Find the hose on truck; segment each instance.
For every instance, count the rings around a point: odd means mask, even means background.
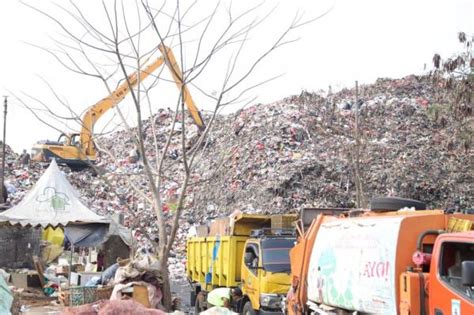
[[[445,232],[444,230],[435,230],[431,229],[433,230],[427,230],[423,232],[418,236],[417,243],[417,250],[421,252],[422,252],[422,247],[424,238],[428,235],[437,235],[441,234]]]

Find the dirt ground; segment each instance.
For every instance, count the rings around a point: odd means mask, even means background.
[[[60,314],[63,308],[62,306],[52,304],[58,299],[46,297],[40,290],[30,289],[29,290],[15,295],[14,303],[12,309],[13,310],[12,315],[37,315],[42,314],[53,315]],[[186,280],[180,280],[172,283],[172,294],[180,299],[180,310],[188,314],[194,314],[194,309],[190,304],[190,298],[191,288],[189,284]]]
[[[185,280],[180,280],[172,282],[171,286],[172,294],[180,298],[180,310],[186,313],[187,314],[194,314],[194,309],[191,305],[191,294],[192,290],[190,284]]]

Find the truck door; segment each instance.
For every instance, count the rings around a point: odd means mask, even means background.
[[[457,240],[444,240],[439,243],[438,251],[434,253],[434,261],[436,270],[432,270],[430,276],[429,293],[430,314],[437,315],[447,315],[451,314],[455,315],[474,314],[474,288],[463,286],[462,282],[461,271],[463,261],[474,261],[474,244],[472,242],[464,242]]]
[[[255,243],[247,243],[245,248],[244,257],[244,265],[242,269],[242,277],[243,291],[249,298],[253,308],[257,311],[259,309],[260,283],[259,279],[259,275],[261,271],[260,264],[261,258],[259,244]]]

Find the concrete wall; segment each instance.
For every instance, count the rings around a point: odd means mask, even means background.
[[[122,240],[119,235],[112,235],[102,246],[103,248],[105,267],[106,268],[112,265],[117,262],[117,258],[127,259],[130,255],[130,249]]]
[[[24,228],[8,226],[0,226],[0,268],[33,268],[33,263],[32,259],[33,255],[40,256],[40,250],[41,228],[32,228],[30,227]]]

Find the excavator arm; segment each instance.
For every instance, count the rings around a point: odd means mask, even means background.
[[[160,45],[159,48],[163,56],[165,56],[165,62],[170,70],[174,80],[178,88],[183,94],[183,98],[189,112],[194,121],[201,131],[205,129],[205,125],[202,118],[200,112],[196,106],[186,85],[184,83],[183,75],[171,49],[163,45]]]
[[[167,65],[178,88],[182,92],[182,96],[189,112],[195,123],[201,130],[205,129],[205,125],[198,109],[195,104],[187,87],[183,82],[183,75],[171,49],[163,45],[159,45],[159,49],[163,55],[139,72],[135,72],[113,92],[111,94],[94,105],[87,111],[83,117],[80,138],[81,145],[86,156],[96,156],[95,148],[93,140],[93,129],[95,124],[100,118],[104,114],[124,99],[131,89],[146,78],[164,63]]]

